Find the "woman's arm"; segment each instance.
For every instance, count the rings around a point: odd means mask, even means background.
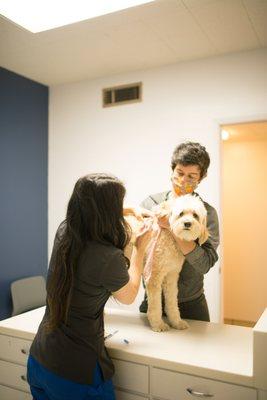
[[[145,250],[151,238],[151,231],[147,231],[143,233],[137,239],[135,246],[133,246],[133,250],[130,263],[130,267],[128,271],[130,278],[127,284],[117,291],[112,293],[113,297],[123,304],[128,304],[128,305],[133,303],[137,295],[140,285],[143,268],[143,262],[144,258]]]
[[[138,292],[140,284],[142,271],[143,271],[143,259],[144,255],[138,251],[134,246],[131,258],[130,267],[128,271],[130,278],[127,284],[117,291],[112,293],[113,297],[121,303],[131,305],[134,301]]]

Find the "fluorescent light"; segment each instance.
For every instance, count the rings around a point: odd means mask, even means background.
[[[228,131],[224,130],[221,131],[221,136],[222,140],[228,140],[230,135]]]
[[[10,20],[30,31],[35,33],[70,24],[125,9],[142,4],[151,2],[154,0],[77,0],[73,1],[51,0],[40,1],[36,0],[0,0],[0,14]]]

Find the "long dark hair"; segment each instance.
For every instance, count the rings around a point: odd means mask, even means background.
[[[55,243],[50,264],[50,270],[47,286],[47,302],[49,309],[48,319],[46,323],[46,327],[48,331],[52,331],[62,323],[66,323],[72,292],[73,280],[74,276],[80,256],[85,246],[88,241],[96,241],[102,243],[109,243],[118,248],[123,250],[129,241],[130,232],[129,227],[123,217],[123,201],[125,193],[125,187],[115,176],[97,173],[85,176],[79,179],[76,183],[72,194],[68,204],[66,218],[63,225],[62,233],[58,239],[57,247]]]

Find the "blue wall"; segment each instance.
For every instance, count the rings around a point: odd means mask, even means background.
[[[30,80],[0,67],[0,218],[0,320],[11,316],[12,307],[10,293],[10,283],[14,280],[33,275],[46,275],[47,267],[47,241],[48,219],[47,191],[48,183],[48,87]]]

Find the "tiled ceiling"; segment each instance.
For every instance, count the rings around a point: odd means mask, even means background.
[[[151,3],[56,29],[34,34],[23,29],[0,16],[0,66],[47,85],[52,85],[143,69],[207,57],[267,47],[267,0],[158,0]]]

